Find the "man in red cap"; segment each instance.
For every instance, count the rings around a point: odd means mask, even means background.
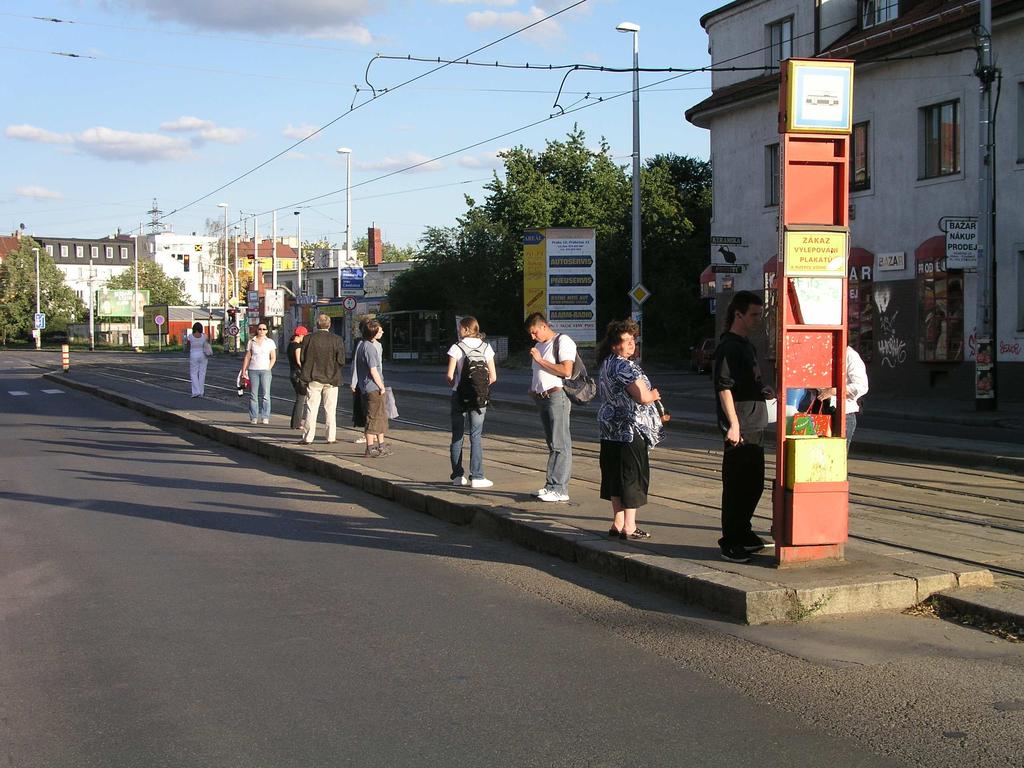
[[[305,326],[299,325],[294,329],[292,338],[287,348],[287,357],[289,365],[290,379],[295,395],[295,399],[291,419],[291,429],[304,429],[304,423],[307,389],[307,385],[301,378],[301,343],[309,332]]]
[[[300,352],[301,370],[301,380],[307,384],[307,392],[305,418],[305,428],[301,442],[306,445],[312,443],[315,435],[317,418],[322,398],[327,430],[327,444],[336,443],[336,414],[338,394],[345,357],[344,346],[340,336],[331,331],[332,320],[328,315],[320,314],[317,318],[317,331],[303,338]]]

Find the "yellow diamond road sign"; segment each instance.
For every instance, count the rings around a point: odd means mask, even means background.
[[[639,283],[629,291],[629,296],[639,304],[643,304],[650,296],[651,294],[648,290],[642,283]]]

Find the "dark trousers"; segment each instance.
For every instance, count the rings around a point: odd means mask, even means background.
[[[751,533],[751,521],[764,489],[765,469],[764,449],[761,445],[744,443],[737,446],[726,445],[723,455],[722,472],[722,538],[718,541],[722,547],[743,546]]]
[[[291,381],[295,394],[295,398],[290,425],[292,429],[298,429],[304,420],[304,415],[306,403],[306,395],[307,389],[305,383],[300,381],[297,376],[292,376]]]

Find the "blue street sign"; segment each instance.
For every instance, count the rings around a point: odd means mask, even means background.
[[[365,275],[365,271],[359,267],[353,268],[343,268],[341,272],[341,290],[360,291],[365,289],[364,279]]]
[[[46,327],[46,317],[45,313],[39,312],[34,314],[34,328],[37,330],[44,330]]]

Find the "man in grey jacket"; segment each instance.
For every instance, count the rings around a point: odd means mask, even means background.
[[[331,331],[331,317],[322,314],[317,317],[317,331],[305,337],[300,351],[302,378],[307,384],[308,391],[305,418],[305,429],[301,443],[310,444],[314,441],[318,413],[322,399],[327,431],[327,443],[332,444],[336,442],[336,418],[338,394],[345,358],[344,346],[340,337]]]

